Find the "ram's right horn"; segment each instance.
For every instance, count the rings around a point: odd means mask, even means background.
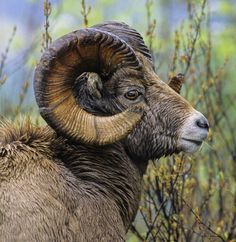
[[[77,77],[86,72],[95,72],[102,78],[110,76],[118,70],[124,68],[129,68],[137,71],[141,70],[141,65],[134,52],[128,44],[117,36],[107,32],[94,28],[89,28],[73,32],[55,41],[43,55],[36,69],[34,87],[36,99],[42,116],[50,126],[60,134],[72,140],[90,144],[95,144],[102,145],[118,141],[127,135],[133,128],[141,118],[143,113],[141,108],[133,107],[112,116],[102,117],[93,115],[83,110],[77,102],[73,94],[73,87]]]

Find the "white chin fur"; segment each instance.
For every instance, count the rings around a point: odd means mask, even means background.
[[[197,151],[201,148],[202,144],[202,143],[199,145],[196,144],[192,142],[185,140],[181,140],[180,142],[180,146],[182,151],[188,153],[193,153]]]
[[[201,146],[203,141],[207,138],[208,134],[208,130],[207,128],[203,128],[198,125],[197,126],[197,121],[202,120],[200,121],[205,121],[208,125],[208,123],[205,117],[199,112],[195,110],[193,110],[192,114],[185,122],[180,131],[179,136],[179,142],[178,146],[181,151],[188,153],[193,153],[200,149]]]

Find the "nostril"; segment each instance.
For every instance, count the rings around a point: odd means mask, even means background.
[[[198,127],[203,128],[209,130],[209,124],[206,118],[204,117],[205,118],[198,119],[196,122],[196,123]]]

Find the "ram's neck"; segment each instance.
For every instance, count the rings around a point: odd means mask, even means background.
[[[83,145],[77,146],[73,145],[69,145],[62,151],[60,150],[59,157],[62,157],[63,161],[70,170],[85,184],[91,186],[91,192],[94,192],[94,196],[100,196],[109,198],[108,202],[111,198],[115,203],[119,210],[125,227],[127,230],[134,217],[138,209],[141,187],[142,177],[142,173],[138,167],[129,157],[120,143],[102,147],[85,146]]]

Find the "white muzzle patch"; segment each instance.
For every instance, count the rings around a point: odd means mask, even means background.
[[[192,153],[198,151],[201,146],[204,140],[207,138],[209,129],[209,125],[208,121],[204,116],[204,115],[199,112],[195,110],[193,110],[193,112],[191,116],[187,119],[186,120],[180,131],[179,136],[178,146],[180,150],[185,152],[188,153]]]

